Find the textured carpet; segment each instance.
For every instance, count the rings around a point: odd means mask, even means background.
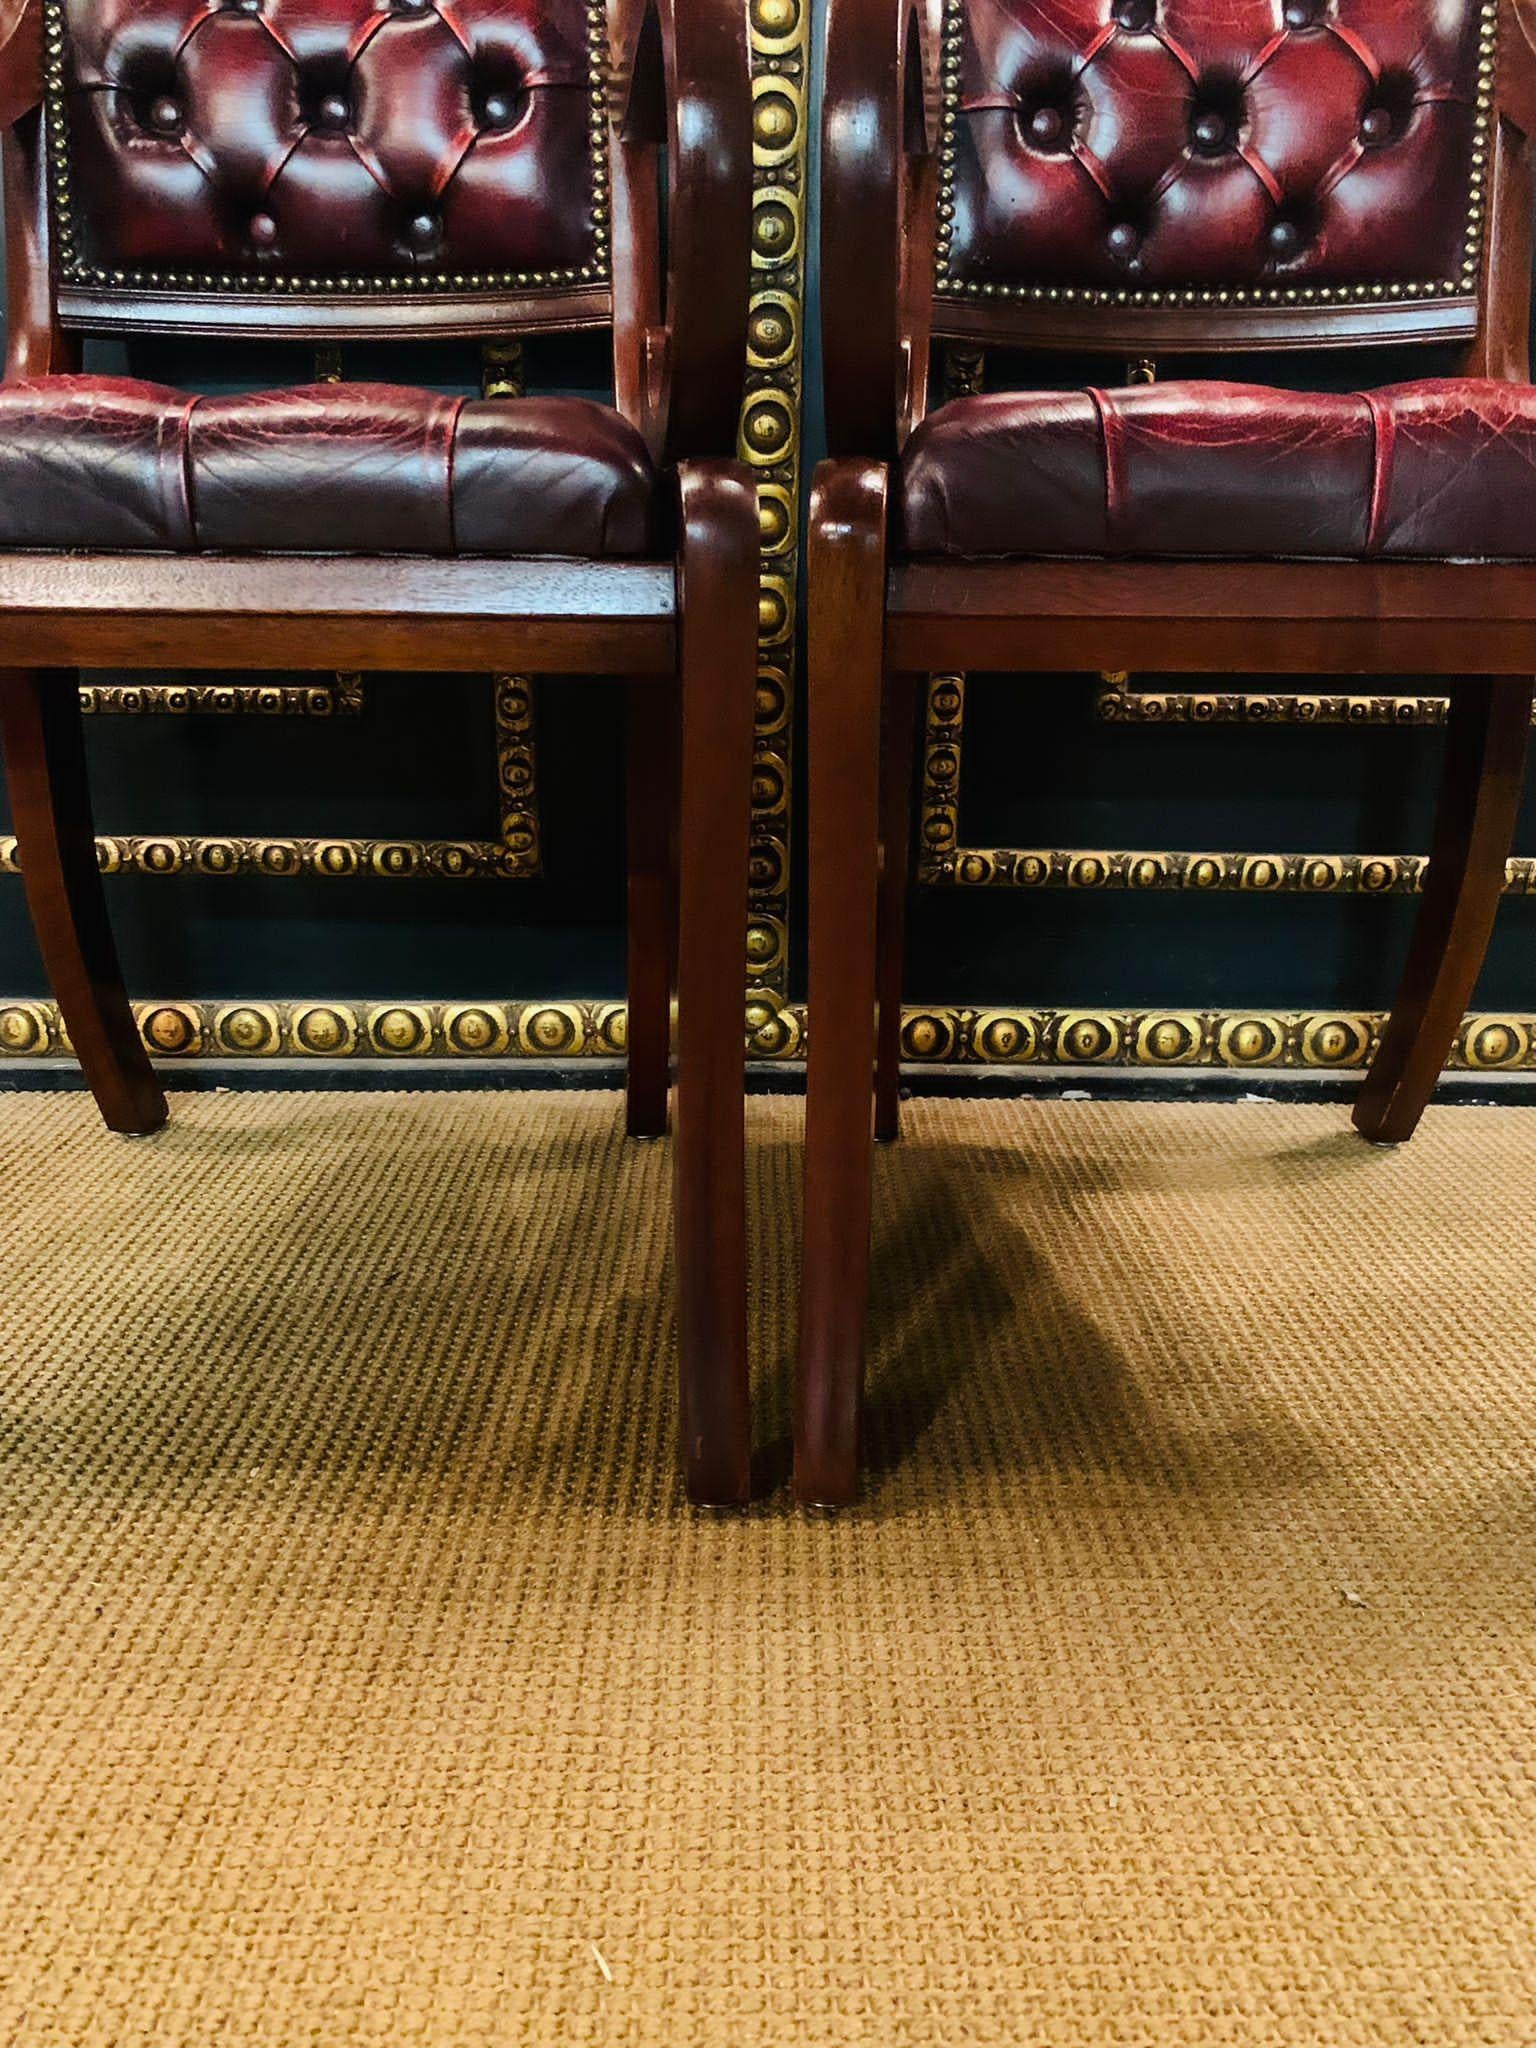
[[[1366,1149],[1337,1108],[917,1102],[906,1143],[881,1155],[870,1497],[837,1519],[795,1514],[781,1491],[800,1105],[759,1099],[751,1111],[766,1498],[746,1515],[689,1513],[673,1478],[666,1146],[621,1143],[616,1095],[239,1096],[176,1098],[173,1129],[151,1144],[106,1139],[78,1096],[0,1100],[0,2041],[26,2048],[245,2048],[245,2044],[999,2044],[1168,2048],[1533,2048],[1536,2031],[1536,1112],[1438,1109],[1405,1152]]]

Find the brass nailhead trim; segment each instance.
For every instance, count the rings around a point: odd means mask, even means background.
[[[955,203],[958,116],[965,0],[946,0],[942,52],[942,113],[936,290],[944,297],[1057,305],[1110,306],[1125,308],[1307,307],[1471,297],[1476,294],[1485,228],[1487,180],[1486,169],[1495,80],[1499,0],[1483,0],[1480,19],[1477,102],[1471,154],[1469,208],[1458,277],[1411,283],[1299,287],[1121,289],[981,283],[959,277],[950,269]]]
[[[373,275],[344,273],[322,276],[147,271],[103,268],[86,263],[77,245],[65,79],[67,38],[63,0],[44,0],[44,96],[49,144],[49,186],[58,246],[60,284],[139,292],[164,291],[243,296],[432,296],[560,290],[609,281],[607,18],[605,0],[588,0],[589,90],[593,200],[591,212],[595,262],[581,266],[529,272]]]

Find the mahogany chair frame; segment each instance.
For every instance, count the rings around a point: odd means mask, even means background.
[[[0,112],[7,216],[8,380],[77,370],[84,333],[129,329],[232,338],[279,328],[299,338],[613,330],[616,401],[668,476],[676,547],[667,560],[624,560],[0,553],[0,606],[8,665],[0,674],[0,728],[25,891],[48,975],[85,1078],[110,1129],[138,1136],[158,1129],[168,1110],[125,993],[96,861],[76,676],[82,668],[512,671],[625,680],[630,706],[628,1132],[653,1137],[667,1130],[676,995],[675,1215],[683,1459],[690,1496],[701,1502],[741,1503],[751,1491],[745,1264],[743,967],[758,608],[758,515],[750,472],[733,458],[747,346],[752,160],[746,14],[738,0],[612,0],[608,134],[613,215],[611,283],[509,295],[243,298],[180,290],[102,295],[61,286],[49,199],[40,0],[0,0]]]
[[[1486,226],[1476,293],[1392,304],[1104,306],[935,296],[941,24],[932,0],[829,0],[822,151],[823,352],[830,457],[814,477],[808,541],[809,1048],[804,1259],[795,1417],[795,1491],[805,1503],[845,1504],[857,1493],[871,1218],[871,1139],[898,1136],[903,926],[912,777],[914,693],[931,670],[1341,674],[1444,677],[1450,703],[1443,783],[1427,880],[1400,992],[1354,1110],[1354,1125],[1373,1142],[1400,1143],[1413,1133],[1469,1004],[1496,914],[1521,791],[1536,661],[1536,570],[1494,563],[903,559],[890,544],[891,466],[927,405],[931,341],[940,337],[1131,356],[1394,342],[1455,344],[1466,376],[1529,382],[1533,138],[1536,134],[1536,11],[1527,0],[1501,0],[1489,148]]]

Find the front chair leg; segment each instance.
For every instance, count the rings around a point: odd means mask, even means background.
[[[873,1110],[876,1034],[881,742],[885,585],[886,471],[879,465],[844,460],[821,466],[812,495],[808,556],[808,881],[809,999],[804,1221],[798,1373],[794,1418],[794,1490],[801,1502],[834,1506],[853,1500],[857,1486],[870,1249]]]
[[[1493,928],[1520,803],[1533,697],[1533,684],[1525,678],[1477,678],[1455,689],[1450,698],[1443,776],[1432,849],[1406,970],[1378,1051],[1354,1109],[1353,1123],[1366,1138],[1379,1143],[1399,1143],[1411,1137],[1435,1086],[1470,1002]]]
[[[669,681],[645,679],[628,685],[626,759],[628,832],[627,1133],[635,1137],[660,1137],[667,1130],[672,997],[676,966],[676,818],[679,745],[676,686]]]
[[[127,1135],[146,1135],[164,1125],[168,1108],[140,1038],[126,993],[103,899],[87,780],[77,679],[73,671],[0,670],[0,731],[23,881],[43,963],[85,1078],[107,1127]]]
[[[675,1197],[683,1455],[690,1497],[701,1503],[732,1504],[751,1498],[751,1442],[747,1343],[744,1119],[746,939],[758,608],[758,519],[755,493],[746,472],[726,461],[684,463],[679,471],[682,535],[679,581],[680,689],[682,734],[679,839]]]

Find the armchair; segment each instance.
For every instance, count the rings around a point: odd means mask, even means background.
[[[630,705],[628,1130],[666,1129],[674,968],[677,1006],[676,1221],[684,1465],[694,1498],[736,1502],[749,1485],[742,1131],[743,967],[757,611],[757,512],[749,473],[733,459],[746,346],[752,168],[746,23],[735,0],[0,0],[0,108],[8,234],[9,351],[0,399],[0,730],[27,898],[54,993],[102,1117],[116,1132],[151,1133],[167,1113],[126,997],[97,874],[75,675],[89,667],[501,670],[622,677]],[[450,398],[393,384],[331,385],[215,398],[80,372],[85,338],[145,331],[226,339],[268,332],[318,341],[567,332],[611,328],[616,400]]]
[[[930,670],[1254,672],[1442,676],[1451,697],[1444,781],[1429,873],[1402,987],[1353,1114],[1366,1138],[1392,1144],[1413,1133],[1471,995],[1497,907],[1521,784],[1536,659],[1536,413],[1527,355],[1536,74],[1531,0],[829,0],[822,167],[824,372],[831,457],[815,478],[809,536],[810,1029],[805,1248],[796,1421],[796,1486],[801,1499],[837,1503],[856,1491],[869,1247],[871,1136],[897,1136],[902,942],[915,687]],[[987,393],[929,409],[929,360],[936,337],[1135,358],[1431,344],[1454,351],[1456,375],[1332,396],[1192,378],[1129,388]]]

